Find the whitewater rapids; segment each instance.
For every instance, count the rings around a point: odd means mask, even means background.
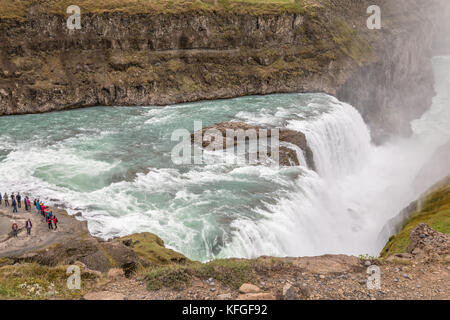
[[[148,231],[161,236],[167,245],[191,258],[204,261],[219,257],[294,256],[318,255],[327,253],[364,254],[378,255],[385,242],[376,239],[384,224],[421,192],[413,184],[416,175],[437,148],[449,140],[450,57],[436,57],[433,61],[435,67],[437,95],[429,112],[413,123],[414,135],[409,138],[394,138],[378,148],[371,143],[369,130],[358,112],[351,106],[325,94],[283,94],[194,103],[157,108],[151,107],[111,108],[101,107],[38,115],[0,117],[0,192],[21,192],[66,208],[71,213],[82,212],[92,234],[106,238]],[[173,131],[180,128],[193,129],[194,120],[202,120],[204,127],[222,121],[243,121],[253,124],[297,130],[305,133],[314,155],[317,173],[303,166],[279,168],[275,167],[217,164],[177,166],[170,162],[170,153],[176,142],[169,140]]]

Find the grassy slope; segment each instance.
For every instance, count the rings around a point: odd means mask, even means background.
[[[95,283],[97,275],[82,272],[81,277],[82,281],[81,290],[69,290],[67,287],[67,280],[69,276],[66,274],[67,266],[48,267],[32,263],[21,264],[17,265],[9,265],[5,258],[0,258],[0,299],[24,299],[28,300],[60,298],[67,299],[76,299],[82,297],[88,288]]]
[[[412,213],[411,218],[403,228],[396,236],[392,236],[381,253],[381,257],[387,257],[394,254],[405,252],[409,242],[409,237],[412,230],[420,223],[425,223],[437,231],[444,233],[450,234],[450,185],[442,187],[432,193],[424,200],[422,208]]]
[[[253,14],[276,13],[281,11],[294,12],[302,12],[306,7],[318,5],[321,0],[79,0],[75,2],[81,9],[81,13],[123,12],[131,14],[142,13],[150,14],[175,13],[194,11],[217,11]],[[74,4],[72,0],[0,0],[0,18],[24,18],[30,7],[38,5],[41,10],[49,13],[66,15],[66,11],[67,7]]]
[[[195,278],[205,280],[212,278],[226,286],[236,289],[244,283],[255,283],[258,275],[267,275],[270,270],[274,271],[291,264],[282,259],[274,258],[260,258],[251,260],[241,259],[228,259],[216,260],[206,263],[192,262],[186,265],[175,265],[163,266],[141,270],[141,274],[146,278],[148,290],[158,290],[164,287],[178,290],[191,284]]]

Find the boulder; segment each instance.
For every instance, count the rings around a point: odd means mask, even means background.
[[[290,284],[286,284],[283,288],[282,293],[284,301],[285,300],[298,300],[298,293],[296,288]]]
[[[201,134],[201,141],[196,141],[194,137],[200,132],[196,132],[191,135],[191,139],[192,143],[201,144],[201,148],[207,148],[216,150],[221,149],[225,149],[227,145],[232,146],[230,145],[237,146],[237,139],[231,138],[227,138],[226,134],[227,130],[252,130],[256,131],[257,139],[260,137],[260,130],[265,129],[261,127],[241,122],[222,122],[202,129]],[[279,134],[279,141],[282,142],[294,145],[301,149],[305,156],[306,164],[301,164],[294,149],[280,145],[279,150],[279,160],[281,166],[291,166],[306,165],[311,169],[315,169],[313,154],[307,142],[306,137],[302,132],[286,129],[280,129]],[[220,133],[222,138],[221,141],[216,141],[215,132]],[[267,138],[271,138],[271,133],[270,129],[267,129]],[[270,157],[270,152],[267,153]]]
[[[246,283],[247,284],[243,284],[239,289],[239,293],[244,294],[256,293],[260,293],[261,291],[262,290],[258,287],[252,284]]]
[[[300,288],[300,292],[301,294],[304,298],[309,298],[312,294],[312,290],[308,285],[304,284],[301,284],[299,290]]]
[[[140,233],[127,236],[117,239],[117,241],[126,242],[125,246],[131,243],[130,249],[135,252],[140,260],[140,263],[145,266],[156,265],[166,265],[174,263],[179,264],[183,264],[190,261],[183,255],[173,250],[166,248],[162,239],[151,233],[146,232],[144,233]]]
[[[122,268],[126,276],[128,277],[135,271],[138,266],[139,262],[139,258],[135,251],[129,247],[125,245],[122,241],[112,241],[99,244],[109,257],[111,264],[118,267]]]

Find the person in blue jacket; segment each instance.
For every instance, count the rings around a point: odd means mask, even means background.
[[[36,200],[35,205],[37,213],[40,214],[41,212],[40,201],[38,200],[40,199]]]
[[[17,207],[17,202],[15,198],[12,198],[12,200],[11,204],[13,208],[13,213],[17,213],[18,212]]]

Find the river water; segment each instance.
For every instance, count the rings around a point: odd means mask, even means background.
[[[293,256],[317,255],[326,253],[367,254],[377,255],[384,244],[376,239],[384,224],[419,194],[412,184],[416,175],[435,149],[450,139],[450,57],[437,57],[432,60],[435,68],[437,95],[429,112],[413,123],[414,135],[408,139],[394,138],[378,148],[371,144],[369,130],[358,113],[353,107],[325,94],[281,94],[183,104],[165,107],[97,107],[38,115],[0,117],[0,192],[23,192],[66,208],[71,213],[82,212],[93,234],[106,238],[148,231],[159,235],[167,245],[191,258],[204,261],[220,257]],[[204,126],[224,121],[240,121],[277,128],[287,128],[304,132],[313,151],[317,168],[317,173],[302,165],[295,167],[256,166],[243,164],[227,164],[220,161],[199,165],[175,165],[171,160],[171,151],[178,141],[171,141],[171,133],[177,129],[193,130],[194,121],[202,121]]]

